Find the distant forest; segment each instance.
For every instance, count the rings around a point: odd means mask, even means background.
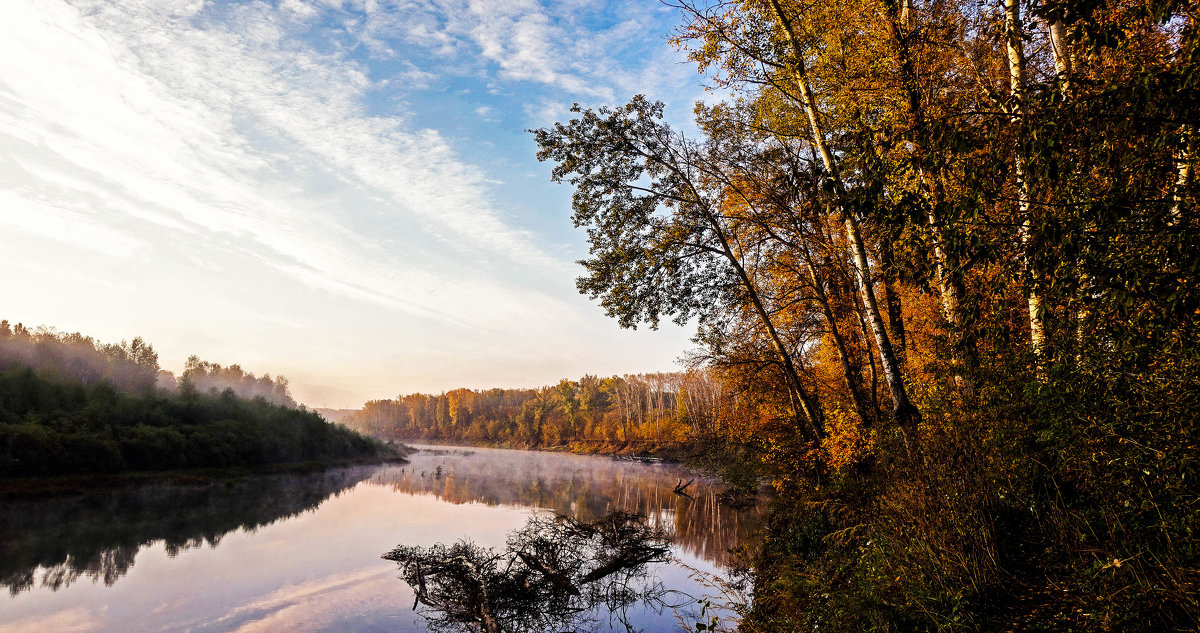
[[[160,369],[155,349],[141,338],[106,345],[79,333],[63,334],[44,327],[33,330],[0,320],[0,477],[72,475],[221,467],[244,467],[293,462],[323,462],[387,456],[392,453],[383,444],[328,422],[315,413],[297,407],[287,390],[286,378],[255,377],[236,366],[223,367],[191,357],[180,379]]]
[[[378,437],[399,440],[421,440],[533,447],[549,447],[591,443],[611,446],[633,444],[667,444],[685,442],[722,433],[725,425],[735,417],[740,402],[735,392],[727,388],[714,372],[703,371],[655,373],[600,378],[588,374],[578,380],[562,379],[557,385],[526,389],[452,390],[439,395],[411,394],[392,399],[369,401],[362,409],[341,419],[347,426]]]
[[[192,389],[201,393],[231,389],[239,397],[250,399],[261,397],[271,403],[294,408],[297,404],[288,391],[288,380],[281,376],[273,378],[268,374],[257,377],[235,364],[226,367],[191,356],[187,360],[184,372],[177,378],[174,374],[159,367],[157,354],[151,345],[139,337],[117,343],[102,343],[80,333],[61,333],[50,327],[40,326],[32,330],[20,323],[13,325],[4,319],[0,323],[0,368],[22,367],[32,369],[44,377],[78,382],[85,387],[106,380],[118,390],[130,394],[144,394],[155,390],[172,393],[181,389]]]

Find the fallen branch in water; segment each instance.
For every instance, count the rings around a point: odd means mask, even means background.
[[[449,547],[441,544],[429,548],[400,546],[382,556],[400,564],[402,579],[415,589],[415,604],[429,607],[423,613],[434,630],[481,631],[485,633],[516,633],[568,628],[584,620],[600,606],[615,614],[640,600],[663,602],[664,591],[659,583],[650,581],[647,565],[670,560],[669,540],[662,530],[648,526],[643,516],[615,511],[592,523],[562,516],[539,515],[531,518],[525,527],[511,535],[503,553],[462,541]]]

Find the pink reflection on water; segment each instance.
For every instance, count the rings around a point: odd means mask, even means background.
[[[426,546],[466,539],[483,546],[497,547],[539,507],[591,519],[611,508],[639,511],[679,533],[678,555],[690,566],[713,572],[726,549],[751,532],[758,513],[733,513],[715,502],[715,488],[702,481],[689,488],[695,499],[685,499],[670,493],[682,472],[669,466],[619,462],[607,458],[478,449],[439,454],[416,454],[409,465],[380,467],[370,477],[300,513],[197,541],[216,545],[176,548],[154,539],[136,551],[136,562],[110,585],[85,578],[54,590],[39,585],[10,597],[0,610],[0,633],[56,631],[81,633],[145,631],[206,633],[220,631],[425,631],[423,620],[412,611],[413,595],[408,586],[398,579],[394,564],[378,557],[398,544]],[[693,594],[701,593],[681,567],[664,567],[658,573],[665,583]],[[639,625],[651,630],[677,626],[673,613],[637,615]]]

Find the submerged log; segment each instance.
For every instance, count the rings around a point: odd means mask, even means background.
[[[659,529],[649,527],[642,516],[616,511],[592,523],[562,516],[533,516],[524,528],[511,535],[503,553],[464,542],[427,548],[400,546],[382,556],[400,564],[402,579],[412,586],[416,595],[415,610],[419,604],[427,607],[422,613],[435,627],[492,633],[573,628],[601,606],[617,613],[636,601],[661,596],[661,584],[651,580],[646,565],[669,560],[670,549],[666,535]]]

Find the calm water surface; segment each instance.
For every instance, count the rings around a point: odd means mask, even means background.
[[[389,632],[426,631],[423,619],[413,611],[413,592],[397,576],[396,565],[379,557],[397,545],[430,545],[466,539],[483,546],[502,547],[508,532],[521,527],[533,512],[555,511],[591,521],[613,508],[640,512],[675,535],[675,553],[682,563],[656,567],[655,573],[668,586],[698,597],[711,591],[692,580],[686,567],[718,573],[727,562],[727,550],[754,534],[760,509],[734,511],[716,501],[717,486],[698,477],[689,489],[692,500],[671,493],[677,481],[694,476],[675,466],[560,454],[468,448],[428,447],[405,465],[336,469],[313,475],[256,477],[232,484],[205,486],[148,486],[126,491],[36,502],[0,503],[0,579],[9,594],[0,598],[0,632],[107,632],[328,631]],[[646,631],[679,630],[676,614],[635,608],[632,619]],[[605,618],[597,629],[609,629]]]

